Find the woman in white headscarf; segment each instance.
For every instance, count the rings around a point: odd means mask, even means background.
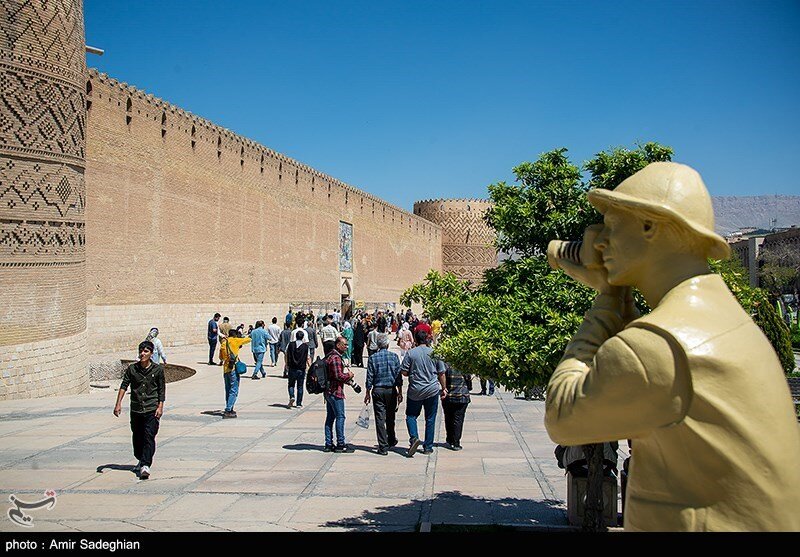
[[[409,322],[404,322],[400,331],[399,336],[399,340],[398,344],[400,348],[401,354],[400,358],[403,359],[407,351],[411,349],[414,345],[413,336],[410,330]]]
[[[151,359],[152,362],[156,364],[167,364],[166,358],[161,340],[158,337],[159,330],[154,327],[150,331],[145,340],[153,343],[154,347],[153,353]]]

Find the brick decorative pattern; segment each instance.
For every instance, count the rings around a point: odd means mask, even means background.
[[[0,401],[6,400],[74,394],[87,392],[89,387],[89,376],[87,370],[86,335],[85,331],[76,335],[4,347],[0,352]]]
[[[85,338],[86,293],[85,282],[85,188],[86,82],[83,7],[81,0],[5,0],[0,3],[0,289],[3,293],[0,318],[5,325],[0,337],[1,400],[80,392],[88,389]]]
[[[484,270],[497,266],[497,255],[493,244],[495,236],[493,231],[485,222],[483,218],[486,210],[490,208],[491,203],[485,200],[475,199],[440,199],[420,201],[414,204],[414,214],[442,226],[442,267],[444,271],[451,272],[461,279],[471,281],[476,284],[482,283]]]

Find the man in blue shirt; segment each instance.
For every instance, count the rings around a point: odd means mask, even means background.
[[[366,405],[372,400],[375,417],[376,431],[378,443],[377,453],[381,455],[387,455],[390,447],[396,446],[398,442],[395,431],[395,417],[397,408],[402,399],[402,390],[403,380],[400,371],[400,361],[398,356],[388,350],[389,344],[388,335],[380,335],[377,340],[378,350],[368,361],[366,381],[366,393],[364,401]]]
[[[285,327],[291,327],[293,323],[293,315],[291,307],[290,306],[287,314],[285,318]]]
[[[256,322],[255,327],[250,334],[251,342],[251,349],[254,355],[255,365],[254,372],[250,379],[259,379],[258,374],[261,373],[262,377],[266,377],[266,373],[263,369],[263,361],[267,348],[268,334],[264,327],[265,323],[262,319]]]
[[[221,317],[221,314],[215,313],[213,318],[208,323],[208,340],[210,348],[209,355],[208,365],[221,365],[221,362],[218,364],[213,361],[214,353],[217,345],[219,329],[218,322]]]

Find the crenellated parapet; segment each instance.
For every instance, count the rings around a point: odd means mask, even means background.
[[[302,190],[300,194],[310,197],[326,196],[331,203],[340,202],[348,207],[357,209],[359,213],[437,238],[440,233],[439,227],[395,205],[243,136],[124,82],[119,81],[94,69],[89,69],[85,86],[87,103],[91,120],[92,107],[98,102],[115,109],[121,125],[158,136],[165,140],[180,136],[178,145],[188,153],[195,151],[204,162],[224,165],[260,175],[275,182],[288,191]]]

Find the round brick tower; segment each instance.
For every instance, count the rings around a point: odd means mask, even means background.
[[[483,220],[484,212],[491,207],[490,201],[477,199],[439,199],[414,202],[414,213],[442,227],[442,261],[443,271],[453,273],[462,280],[469,280],[476,284],[482,283],[484,270],[497,266],[497,255],[493,244],[495,237],[494,231]]]
[[[3,0],[0,4],[0,88],[3,101],[0,110],[0,323],[0,400],[74,393],[87,390],[85,248],[84,242],[86,87],[85,43],[82,0]]]

